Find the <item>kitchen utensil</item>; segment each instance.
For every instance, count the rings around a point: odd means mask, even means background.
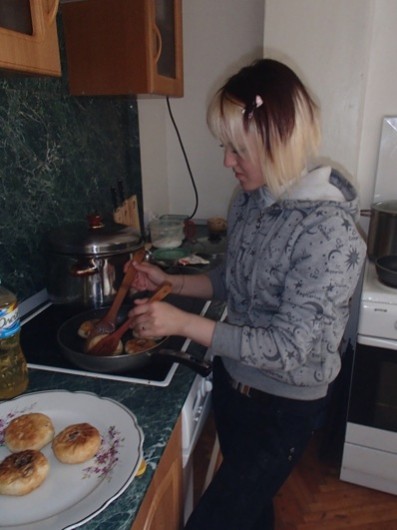
[[[124,322],[116,331],[106,336],[92,347],[88,347],[92,338],[91,334],[87,341],[86,352],[91,355],[101,356],[102,355],[109,355],[109,353],[115,350],[121,338],[128,330],[134,322],[134,317],[131,317]],[[163,282],[155,291],[149,299],[149,302],[159,301],[165,298],[172,290],[172,285],[168,282]],[[116,319],[117,315],[117,311],[114,316]]]
[[[374,261],[378,258],[388,255],[397,255],[397,200],[377,202],[371,206],[371,215],[368,233],[367,248],[368,256],[370,260]]]
[[[78,307],[96,308],[111,304],[124,277],[124,269],[125,265],[143,245],[142,237],[137,230],[129,226],[123,226],[107,219],[100,222],[95,218],[90,218],[90,222],[68,224],[49,233],[46,238],[47,262],[48,266],[46,278],[46,285],[50,299],[54,304],[72,305]]]
[[[157,342],[156,347],[136,354],[126,354],[102,356],[87,355],[84,351],[85,340],[78,336],[77,332],[83,321],[101,318],[107,312],[106,308],[88,310],[78,314],[65,321],[57,331],[57,341],[63,354],[67,360],[80,369],[91,372],[111,374],[119,374],[138,371],[151,363],[177,362],[186,365],[197,373],[203,374],[211,372],[211,363],[185,352],[173,350],[168,346],[173,342],[169,337],[165,337]],[[126,318],[131,308],[131,305],[122,305],[117,318],[117,324],[121,325]]]
[[[376,259],[375,265],[379,280],[383,283],[393,288],[397,288],[397,255],[387,255]]]
[[[91,339],[96,335],[106,333],[111,333],[115,330],[117,314],[135,276],[136,272],[135,267],[131,264],[127,269],[120,287],[108,312],[99,322],[95,324],[89,338]],[[143,248],[134,253],[134,261],[141,263],[144,259],[146,255],[146,250]]]

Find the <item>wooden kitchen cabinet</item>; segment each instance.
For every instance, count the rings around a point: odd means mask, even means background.
[[[181,430],[181,419],[179,419],[176,425],[150,485],[143,502],[132,526],[130,530],[181,530],[183,523],[183,486],[182,463]]]
[[[30,74],[61,76],[61,66],[56,21],[59,0],[1,0],[0,5],[0,68],[5,70]]]
[[[182,22],[181,0],[87,0],[62,4],[62,16],[64,28],[68,76],[70,93],[74,95],[106,95],[151,94],[175,96],[183,96]]]

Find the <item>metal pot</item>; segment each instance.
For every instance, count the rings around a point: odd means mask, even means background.
[[[58,330],[57,339],[63,353],[66,358],[76,366],[85,370],[102,373],[121,373],[132,370],[141,368],[151,362],[152,357],[159,357],[170,359],[174,362],[178,362],[186,365],[201,375],[206,376],[211,372],[212,367],[211,363],[200,359],[185,352],[171,350],[167,348],[168,337],[156,342],[158,347],[133,354],[124,354],[109,356],[97,356],[84,353],[84,339],[80,338],[78,334],[78,329],[84,321],[103,317],[109,308],[102,308],[80,313],[66,321]],[[130,307],[123,305],[118,314],[117,321],[118,326],[127,318],[127,314]],[[123,339],[123,341],[127,340],[132,337],[128,334]]]
[[[71,224],[50,232],[47,237],[48,264],[47,279],[47,288],[51,301],[56,304],[65,304],[83,307],[96,308],[111,303],[120,285],[124,275],[123,268],[125,264],[143,244],[141,236],[133,228],[111,222],[104,222],[97,216],[91,216],[87,223],[79,223]]]
[[[371,215],[368,234],[367,247],[368,256],[371,261],[374,261],[378,258],[387,255],[397,255],[397,200],[384,201],[371,205]]]

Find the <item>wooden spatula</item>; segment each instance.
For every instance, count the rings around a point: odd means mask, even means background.
[[[105,336],[94,345],[90,347],[91,339],[87,339],[86,348],[86,353],[97,356],[112,355],[112,352],[115,351],[121,338],[128,330],[136,317],[131,317],[126,320],[117,330],[112,333]],[[149,299],[149,302],[159,301],[165,298],[172,290],[172,285],[168,282],[163,282],[156,290]]]
[[[113,332],[116,328],[116,323],[117,315],[121,305],[125,298],[137,271],[131,263],[125,274],[119,289],[116,294],[112,304],[108,311],[102,319],[94,325],[89,337],[91,339],[97,335],[106,333],[109,334]],[[143,248],[135,252],[133,257],[134,261],[141,263],[144,259],[146,255],[146,250]]]

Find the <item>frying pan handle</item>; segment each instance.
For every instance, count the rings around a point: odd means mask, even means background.
[[[164,357],[179,363],[185,365],[204,377],[208,376],[212,370],[212,363],[209,361],[203,360],[186,352],[169,349],[162,348],[162,349],[157,350],[150,353],[151,356],[159,356]]]

